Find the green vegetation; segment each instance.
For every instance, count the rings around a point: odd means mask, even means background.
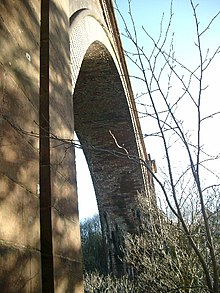
[[[101,227],[98,215],[95,215],[91,218],[85,219],[80,225],[81,233],[82,249],[84,261],[83,260],[84,266],[84,272],[90,273],[98,271],[101,274],[105,274],[107,269],[106,266],[106,257],[104,244],[102,234]]]

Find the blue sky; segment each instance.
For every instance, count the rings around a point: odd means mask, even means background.
[[[192,9],[189,0],[173,0],[173,10],[174,14],[170,31],[170,37],[174,31],[174,45],[175,55],[183,64],[193,68],[198,64],[197,53],[197,49],[194,42],[196,36],[194,28],[195,28]],[[170,1],[166,0],[156,0],[152,1],[142,0],[132,0],[132,11],[134,19],[138,32],[139,41],[147,53],[152,49],[152,43],[147,39],[142,27],[143,26],[153,38],[157,38],[159,34],[162,15],[164,12],[164,29],[169,21],[170,5]],[[81,168],[77,168],[78,178],[78,186],[80,210],[80,218],[85,218],[97,213],[97,209],[95,197],[87,165],[80,150],[77,153],[77,163]],[[218,56],[209,71],[206,77],[207,84],[210,85],[208,90],[204,108],[208,111],[213,111],[217,108],[220,109],[219,94],[220,56]],[[220,9],[220,0],[199,0],[194,4],[199,3],[197,10],[201,31],[207,26],[210,20]],[[209,46],[211,50],[220,44],[220,18],[219,16],[211,28],[202,38],[202,44],[205,52]],[[118,6],[126,21],[130,28],[131,23],[129,18],[127,0],[117,0]],[[215,144],[220,150],[220,144],[216,144],[209,136],[212,132],[216,130],[216,122],[211,123],[204,134],[209,144],[210,150]],[[147,150],[151,153],[153,158],[160,162],[160,150],[156,150],[154,146],[154,142],[147,141]],[[135,80],[131,80],[135,94],[142,89],[142,85]],[[137,75],[139,74],[135,66],[128,62],[129,71],[131,75]],[[122,36],[123,47],[128,50],[132,50],[132,47],[127,39]],[[119,30],[123,33],[124,24],[118,15]],[[187,110],[190,116],[190,110],[183,109],[184,116]],[[191,122],[189,121],[189,127]]]
[[[153,1],[137,0],[131,1],[132,12],[138,32],[139,41],[144,47],[146,51],[152,49],[152,43],[147,39],[142,27],[143,26],[151,36],[157,39],[160,31],[160,25],[163,13],[164,13],[163,28],[164,26],[164,31],[169,20],[170,12],[170,0],[157,0]],[[195,51],[194,40],[196,37],[194,27],[194,21],[192,9],[189,0],[173,0],[173,12],[172,25],[170,30],[170,34],[174,33],[174,44],[177,57],[188,64],[195,61],[193,51]],[[193,2],[199,4],[197,10],[201,31],[206,27],[210,20],[220,9],[220,0],[199,0]],[[214,24],[204,37],[204,42],[207,46],[211,43],[213,47],[219,45],[220,17],[213,23]],[[117,0],[118,6],[130,28],[131,28],[131,22],[128,13],[128,6],[126,0]],[[118,23],[121,31],[123,34],[124,25],[119,16],[118,18]],[[130,44],[123,36],[122,39],[125,49],[129,48]]]

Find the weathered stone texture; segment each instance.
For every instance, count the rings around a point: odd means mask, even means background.
[[[4,288],[5,292],[41,292],[40,277],[41,273],[40,264],[40,246],[38,176],[38,139],[34,136],[25,134],[26,130],[31,134],[38,133],[38,101],[39,79],[39,30],[40,8],[39,1],[0,1],[0,8],[0,102],[0,156],[1,160],[0,169],[0,251],[0,288]]]
[[[67,144],[63,144],[58,140],[51,140],[51,203],[53,208],[52,217],[54,266],[55,286],[56,292],[76,292],[72,291],[77,282],[77,292],[82,292],[82,267],[81,246],[79,228],[78,208],[75,177],[75,161],[74,148]],[[69,52],[69,1],[58,1],[53,0],[50,5],[50,102],[50,130],[52,134],[60,139],[74,139],[73,109],[73,104],[71,90],[70,55]],[[71,267],[77,267],[78,271],[74,277]]]
[[[134,102],[111,2],[102,0],[32,0],[0,0],[0,176],[0,287],[9,293],[22,292],[61,292],[83,292],[81,244],[80,239],[74,148],[70,143],[74,138],[74,131],[76,131],[84,150],[94,183],[104,235],[107,245],[109,269],[114,272],[122,272],[124,268],[118,257],[120,253],[119,247],[122,243],[120,231],[124,229],[136,233],[139,220],[134,212],[137,191],[146,190],[148,178],[139,165],[126,156],[117,156],[117,152],[147,159],[139,134],[140,128],[134,106]]]
[[[1,292],[14,293],[18,293],[41,292],[41,281],[40,254],[38,251],[29,249],[23,249],[20,247],[14,246],[9,243],[8,246],[4,243],[0,242],[0,253],[1,273],[0,284]]]

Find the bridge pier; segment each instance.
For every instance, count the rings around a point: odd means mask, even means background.
[[[84,0],[36,0],[10,1],[2,0],[0,4],[0,77],[1,102],[0,115],[0,261],[0,286],[8,293],[27,292],[60,292],[83,292],[82,258],[79,225],[74,146],[70,143],[74,138],[74,131],[77,133],[83,148],[93,180],[105,239],[108,248],[109,270],[122,273],[125,267],[117,260],[121,253],[118,249],[121,240],[119,231],[137,232],[138,220],[135,210],[135,198],[138,191],[149,192],[149,174],[144,173],[140,165],[126,157],[115,155],[119,151],[148,160],[140,133],[140,127],[136,112],[130,83],[111,2],[103,0],[98,1]]]

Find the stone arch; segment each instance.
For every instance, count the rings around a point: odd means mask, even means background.
[[[71,62],[72,78],[73,90],[74,90],[83,59],[88,49],[91,44],[97,41],[103,44],[109,52],[112,57],[117,68],[121,75],[122,76],[120,65],[118,58],[117,53],[114,47],[114,42],[113,37],[103,23],[99,16],[93,14],[87,9],[82,9],[74,13],[70,18],[70,56]]]
[[[129,216],[127,221],[123,221],[124,216],[119,215],[124,213],[129,214],[128,209],[134,199],[136,194],[143,186],[140,187],[141,170],[139,164],[133,162],[126,157],[121,157],[115,154],[120,151],[125,154],[125,151],[116,145],[124,146],[130,155],[138,155],[138,151],[129,108],[121,79],[110,53],[102,43],[95,41],[89,47],[84,57],[75,88],[73,96],[75,130],[83,147],[84,151],[92,177],[96,193],[99,210],[101,214],[105,211],[113,220],[117,217],[119,221],[129,227],[132,225],[133,219]]]
[[[82,11],[83,15],[77,14],[75,19],[73,18],[70,41],[72,66],[74,122],[74,128],[82,145],[88,164],[93,182],[97,200],[103,232],[107,243],[108,265],[110,271],[116,272],[123,272],[124,268],[118,257],[120,253],[119,249],[121,238],[117,231],[126,230],[130,232],[137,232],[138,219],[135,218],[134,208],[136,201],[137,192],[145,189],[143,174],[140,165],[134,162],[127,157],[122,157],[114,154],[119,151],[125,154],[125,150],[118,146],[123,146],[130,155],[139,156],[139,152],[132,113],[132,109],[128,98],[126,85],[114,46],[111,36],[103,27],[98,20],[90,16],[87,11]],[[89,30],[90,27],[90,33],[87,37],[83,36],[83,40],[80,42],[80,32]],[[78,39],[80,43],[80,51],[77,44]]]

